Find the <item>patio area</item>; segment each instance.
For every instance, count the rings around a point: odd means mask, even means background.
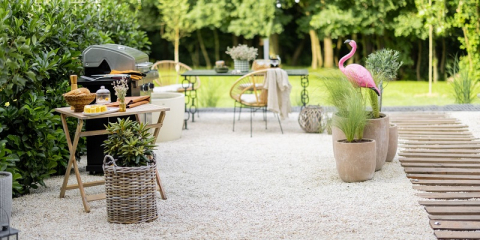
[[[106,200],[91,202],[91,213],[84,212],[78,191],[69,191],[63,199],[58,197],[63,175],[45,180],[48,188],[41,188],[28,195],[13,200],[12,226],[22,231],[20,239],[224,239],[344,239],[348,238],[363,239],[435,239],[426,213],[419,201],[397,158],[392,163],[386,163],[381,171],[376,172],[372,180],[359,183],[343,183],[337,175],[330,136],[326,134],[308,134],[303,132],[297,122],[298,113],[294,113],[282,123],[284,134],[280,133],[278,124],[272,114],[268,115],[268,130],[265,129],[260,115],[255,116],[253,138],[250,138],[249,117],[246,113],[236,125],[236,131],[232,132],[232,112],[202,112],[198,119],[182,132],[182,139],[159,144],[156,152],[159,159],[159,170],[168,199],[164,201],[158,198],[159,218],[151,223],[124,225],[107,223]],[[476,137],[480,136],[480,112],[448,112],[452,116],[470,126],[470,130]],[[84,158],[80,163],[83,181],[101,180],[102,176],[90,176],[85,170],[86,162]],[[104,185],[87,189],[88,194],[104,192]],[[75,183],[74,177],[69,183]]]

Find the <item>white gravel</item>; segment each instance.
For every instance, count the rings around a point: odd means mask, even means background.
[[[280,133],[278,124],[270,112],[268,116],[269,127],[266,131],[260,114],[255,115],[253,138],[249,135],[249,115],[244,114],[236,126],[236,132],[232,132],[232,113],[201,113],[194,123],[189,122],[189,130],[184,130],[180,140],[158,144],[159,169],[168,198],[165,202],[158,197],[159,219],[150,223],[125,225],[107,223],[105,200],[92,202],[90,214],[84,212],[78,190],[69,190],[63,199],[59,198],[59,190],[63,176],[53,177],[45,181],[49,188],[41,188],[28,195],[13,200],[12,226],[21,230],[20,239],[436,239],[428,223],[428,217],[404,172],[396,157],[392,163],[386,163],[382,170],[377,172],[372,180],[359,183],[345,183],[340,180],[336,171],[330,134],[304,134],[297,122],[297,112],[282,122],[284,134]],[[470,125],[472,130],[478,137],[480,116],[479,112],[456,112],[451,114]],[[86,163],[85,158],[81,163],[82,178],[86,181],[97,180],[103,177],[87,175],[84,167]],[[88,194],[100,193],[104,186],[86,188]],[[76,182],[73,174],[69,183]]]

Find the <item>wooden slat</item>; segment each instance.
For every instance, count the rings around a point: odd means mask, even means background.
[[[106,198],[106,193],[102,193],[98,194],[92,195],[87,195],[86,198],[89,203],[91,201],[102,200]]]
[[[413,189],[420,190],[418,191],[433,192],[480,192],[480,187],[470,186],[424,186],[421,185],[417,186],[413,186]]]
[[[465,199],[476,198],[480,198],[480,193],[474,192],[472,193],[421,193],[415,194],[418,196],[423,198],[436,199]]]
[[[406,135],[410,134],[417,135],[431,135],[429,136],[437,135],[441,135],[450,136],[450,135],[457,136],[455,135],[464,136],[471,136],[472,134],[468,131],[437,131],[433,130],[429,131],[412,131],[404,129],[399,129],[398,132],[401,135]]]
[[[480,214],[480,207],[478,206],[430,206],[425,207],[425,208],[428,213],[433,215],[437,214],[442,215],[450,215],[448,214],[457,215],[461,214],[464,215],[476,215]]]
[[[476,149],[402,149],[402,153],[442,153],[457,154],[464,153],[479,154],[480,152],[480,150]]]
[[[476,145],[480,145],[480,141],[476,140],[466,141],[435,141],[432,139],[433,140],[419,141],[421,140],[410,141],[412,140],[401,142],[404,145],[427,145],[425,144],[432,145],[455,145],[459,144],[464,145],[469,145],[473,144]]]
[[[429,124],[436,124],[453,123],[457,123],[461,124],[461,122],[454,118],[446,118],[444,119],[426,119],[422,120],[408,119],[403,119],[405,120],[399,119],[391,119],[391,122],[397,123],[414,124],[412,123]]]
[[[397,154],[400,156],[404,156],[421,157],[428,157],[447,158],[451,157],[458,158],[473,158],[477,159],[480,158],[480,155],[478,154],[464,154],[444,153],[442,154],[438,153],[405,153],[401,152]]]
[[[460,230],[464,231],[473,230],[480,230],[480,222],[476,221],[452,221],[434,220],[430,220],[430,225],[433,229],[438,230]]]
[[[429,185],[456,186],[480,186],[480,180],[454,180],[450,179],[446,180],[439,180],[421,179],[411,179],[411,183],[414,184],[425,185]]]
[[[429,168],[432,167],[451,168],[480,168],[480,164],[471,164],[451,163],[408,163],[402,162],[401,166],[402,165],[404,167],[425,167]]]
[[[480,215],[429,215],[429,219],[436,220],[447,220],[464,221],[480,221]]]
[[[83,184],[84,189],[85,187],[89,187],[101,185],[105,184],[105,180],[98,180],[100,181],[84,182]],[[66,190],[77,189],[78,189],[78,184],[71,184],[73,185],[68,185],[66,186]]]
[[[427,141],[446,141],[450,142],[455,141],[467,141],[478,140],[477,138],[473,137],[458,138],[440,137],[432,138],[428,137],[410,136],[399,136],[400,139],[408,140]]]
[[[402,157],[398,158],[400,162],[405,163],[409,162],[416,163],[469,163],[471,164],[480,163],[480,159],[474,159],[454,158],[430,158],[412,157]]]
[[[448,168],[404,168],[404,171],[408,173],[421,173],[426,174],[424,173],[439,174],[458,174],[471,175],[480,174],[480,169],[468,169]]]
[[[475,144],[465,145],[431,145],[433,144],[425,145],[407,145],[399,144],[399,147],[409,150],[410,149],[454,149],[462,150],[463,149],[480,149],[480,145]]]
[[[459,175],[451,174],[453,175],[447,174],[407,174],[407,177],[413,179],[432,179],[430,180],[437,179],[444,179],[463,180],[480,180],[480,175]]]
[[[479,206],[480,208],[480,201],[472,201],[456,200],[458,201],[452,200],[437,200],[435,201],[419,201],[419,204],[425,206]]]
[[[441,125],[411,125],[398,127],[398,129],[422,129],[420,130],[426,129],[430,130],[431,129],[468,129],[468,127],[467,125],[459,124],[443,124]]]

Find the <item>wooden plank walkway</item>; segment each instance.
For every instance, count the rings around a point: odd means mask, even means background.
[[[400,114],[390,114],[390,122],[397,124],[399,132],[399,160],[412,183],[414,188],[418,191],[417,195],[423,198],[419,203],[425,207],[430,219],[430,225],[438,239],[480,239],[480,199],[480,160],[480,140],[474,137],[466,125],[462,124],[459,120],[449,117],[442,113],[404,113]]]

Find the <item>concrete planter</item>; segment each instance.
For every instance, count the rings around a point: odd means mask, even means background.
[[[337,170],[341,179],[345,182],[359,182],[369,180],[373,178],[375,172],[376,162],[376,145],[375,140],[369,139],[364,139],[360,142],[349,143],[342,140],[338,140],[334,142],[334,155],[335,157]]]
[[[385,162],[387,157],[389,138],[389,118],[385,114],[381,113],[380,118],[376,119],[368,119],[367,124],[364,130],[364,134],[363,138],[374,139],[376,143],[376,160],[377,162],[376,167],[376,171],[380,170],[383,166]],[[333,143],[341,139],[345,139],[344,133],[339,129],[335,127],[332,127],[332,135]],[[335,118],[340,118],[334,114],[333,121],[335,121]]]
[[[398,145],[398,128],[396,124],[390,124],[389,131],[389,139],[388,150],[386,160],[386,162],[392,162],[396,154]]]
[[[166,92],[161,93],[151,93],[151,103],[157,105],[170,108],[170,111],[166,112],[166,115],[164,120],[163,125],[158,135],[157,142],[162,142],[175,140],[181,138],[182,130],[184,121],[185,107],[185,98],[184,94],[180,93]],[[152,114],[152,121],[156,122],[160,113],[156,112]]]
[[[0,228],[1,230],[1,226],[8,226],[9,224],[9,220],[11,216],[12,206],[12,174],[8,172],[6,172],[0,171]]]

